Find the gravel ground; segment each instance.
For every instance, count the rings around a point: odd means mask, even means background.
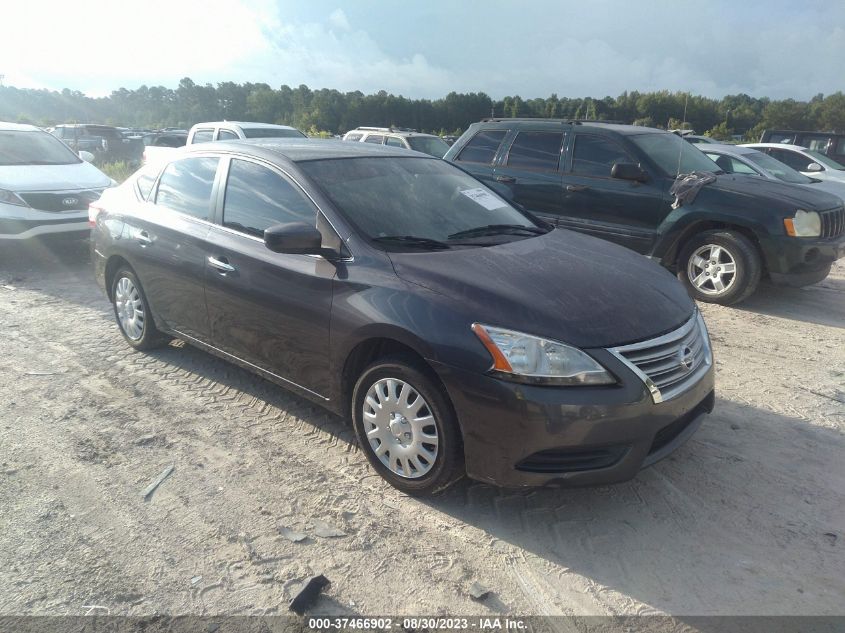
[[[78,615],[96,611],[113,615],[176,614],[285,614],[292,586],[314,573],[323,573],[333,582],[311,612],[325,614],[540,614],[544,615],[697,614],[845,614],[845,266],[841,262],[827,281],[803,290],[767,288],[738,308],[702,307],[716,348],[718,402],[715,412],[686,446],[626,484],[589,489],[511,492],[465,481],[434,500],[413,500],[386,486],[368,466],[343,421],[265,381],[195,349],[177,343],[150,354],[134,353],[122,342],[108,304],[93,282],[86,245],[31,246],[0,249],[0,562],[0,614]],[[176,469],[146,501],[141,492],[170,464]],[[474,580],[491,589],[488,598],[475,602],[468,593]],[[291,542],[282,527],[306,535],[301,542]]]

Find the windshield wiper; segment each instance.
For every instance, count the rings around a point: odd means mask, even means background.
[[[491,224],[461,231],[449,235],[447,239],[451,240],[472,237],[527,233],[533,235],[546,234],[548,230],[538,227],[514,224]]]
[[[444,242],[428,238],[408,235],[402,236],[381,236],[373,238],[373,241],[385,243],[393,243],[405,245],[411,247],[429,250],[434,250],[451,249],[450,245]]]

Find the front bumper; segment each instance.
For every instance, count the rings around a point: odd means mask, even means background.
[[[0,205],[0,240],[24,240],[46,235],[67,234],[74,236],[85,236],[90,232],[87,211],[69,211],[60,213],[39,211],[31,208],[8,205]]]
[[[629,480],[641,469],[668,455],[691,436],[714,406],[714,372],[712,362],[700,380],[683,393],[665,402],[655,403],[643,382],[628,367],[608,353],[598,350],[594,355],[620,379],[620,384],[612,387],[549,387],[511,383],[486,375],[434,364],[454,404],[462,431],[467,474],[471,478],[504,487],[530,487],[550,484],[572,486],[609,484]]]
[[[789,284],[804,285],[824,279],[835,261],[845,256],[845,234],[836,238],[806,238],[784,237],[772,238],[766,249],[766,263],[772,281]]]

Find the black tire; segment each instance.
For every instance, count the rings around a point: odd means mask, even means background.
[[[759,252],[753,243],[739,232],[727,230],[713,230],[700,233],[689,240],[680,251],[677,267],[678,278],[684,283],[693,298],[700,301],[725,305],[732,305],[744,300],[755,292],[762,275],[762,264]],[[716,259],[702,258],[701,255],[708,252],[706,247],[718,247],[721,252]],[[733,261],[734,271],[732,275],[723,271]],[[696,262],[705,262],[703,266],[698,266]],[[711,276],[712,269],[718,270]],[[693,281],[698,279],[698,285]],[[716,284],[721,284],[721,290]]]
[[[129,267],[122,267],[117,272],[112,281],[111,295],[113,308],[116,320],[121,333],[128,344],[134,348],[141,351],[153,349],[162,345],[167,341],[166,337],[157,329],[152,316],[148,302],[140,282],[134,272]],[[123,303],[119,299],[119,289],[124,279],[128,280],[137,292],[137,302],[141,307],[143,314],[139,329],[140,333],[126,330],[120,312],[123,308]]]
[[[364,370],[355,385],[352,396],[352,415],[354,428],[359,445],[374,469],[390,484],[401,491],[414,496],[430,495],[443,490],[461,478],[464,473],[463,449],[460,432],[452,405],[445,391],[427,369],[414,359],[400,356],[393,356],[376,361]],[[424,462],[427,472],[421,476],[411,471],[413,478],[397,474],[381,461],[367,436],[364,415],[365,401],[369,392],[379,381],[392,378],[407,383],[424,399],[422,414],[427,406],[434,422],[425,426],[430,430],[434,425],[438,439],[436,455],[431,466]],[[391,460],[392,446],[387,452],[386,459]],[[414,441],[418,441],[417,431],[414,427]],[[397,446],[401,457],[402,447]],[[397,392],[394,396],[399,400]]]

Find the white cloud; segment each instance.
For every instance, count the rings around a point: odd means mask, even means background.
[[[330,14],[329,19],[330,24],[335,28],[342,31],[347,31],[351,29],[345,12],[340,7]]]

